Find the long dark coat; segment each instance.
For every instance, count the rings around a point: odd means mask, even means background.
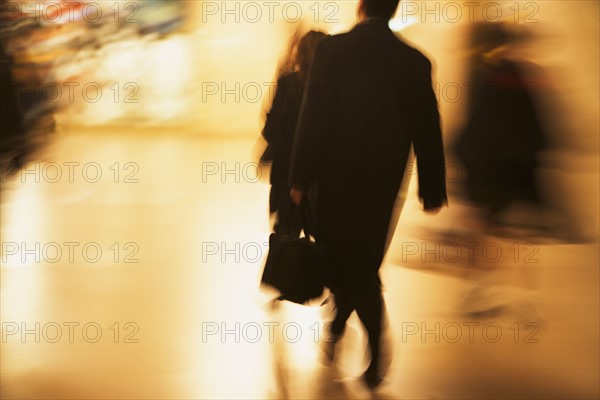
[[[396,197],[402,182],[410,149],[414,146],[418,170],[419,196],[427,207],[442,206],[446,201],[444,156],[437,101],[431,85],[431,64],[427,58],[395,36],[384,20],[373,20],[358,25],[350,32],[325,39],[318,45],[304,95],[293,152],[290,182],[299,188],[307,188],[316,176],[317,194],[316,204],[318,241],[327,248],[322,258],[334,271],[335,283],[356,290],[379,284],[378,270],[384,257],[386,240]]]

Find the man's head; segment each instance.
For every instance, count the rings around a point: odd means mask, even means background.
[[[394,15],[399,4],[400,0],[360,0],[358,12],[361,19],[368,18],[377,18],[381,19],[390,20]]]

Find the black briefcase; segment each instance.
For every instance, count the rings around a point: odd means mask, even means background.
[[[299,233],[292,233],[284,229],[271,234],[269,238],[269,251],[261,282],[278,290],[281,294],[280,299],[302,304],[310,300],[322,296],[325,284],[325,275],[319,255],[318,244],[305,232],[314,232],[314,223],[310,222],[311,217],[310,206],[304,200],[299,207],[293,206],[290,213],[301,213],[305,237],[299,237]]]

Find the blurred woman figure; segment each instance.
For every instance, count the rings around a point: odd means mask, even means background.
[[[271,187],[269,203],[271,213],[276,213],[275,232],[284,229],[289,232],[299,232],[301,228],[299,221],[292,221],[290,212],[292,205],[290,197],[290,189],[287,182],[296,125],[300,110],[305,85],[316,48],[319,42],[329,35],[318,31],[310,31],[299,40],[292,39],[290,53],[281,65],[278,74],[277,90],[270,110],[267,115],[266,121],[262,134],[268,144],[267,148],[261,158],[261,162],[272,162],[270,179]]]
[[[539,88],[539,81],[532,81],[534,69],[523,61],[510,57],[511,49],[519,37],[503,23],[481,23],[473,26],[471,45],[474,53],[470,66],[470,82],[475,82],[481,90],[475,91],[473,100],[469,105],[466,125],[459,137],[455,150],[462,163],[467,167],[469,172],[465,187],[468,199],[480,208],[485,229],[494,229],[503,225],[503,218],[509,206],[516,204],[528,205],[532,209],[531,222],[539,226],[543,225],[541,209],[544,204],[536,174],[539,153],[546,147],[546,136],[538,110],[540,103],[531,88]]]
[[[468,105],[466,122],[454,147],[455,153],[468,171],[464,189],[466,198],[472,207],[474,224],[469,231],[469,238],[462,242],[483,243],[490,237],[504,237],[506,247],[509,240],[525,238],[530,248],[537,249],[534,239],[537,232],[544,229],[544,212],[547,202],[541,191],[537,171],[539,164],[538,158],[548,143],[544,122],[545,112],[534,89],[540,89],[544,82],[540,70],[531,63],[516,56],[515,50],[519,40],[526,39],[511,25],[487,22],[472,25],[471,44],[473,55],[469,65],[470,81],[478,87]],[[537,270],[530,269],[526,260],[518,270],[523,277],[518,281],[506,275],[506,264],[491,262],[482,253],[473,259],[474,268],[469,269],[471,283],[464,300],[464,313],[471,317],[488,317],[515,306],[525,320],[539,322],[541,318],[532,302]]]

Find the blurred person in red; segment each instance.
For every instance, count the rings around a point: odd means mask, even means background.
[[[536,251],[537,245],[534,240],[551,233],[547,219],[551,216],[547,200],[542,194],[538,171],[540,165],[539,156],[547,147],[549,141],[540,110],[544,108],[536,94],[546,83],[538,67],[515,56],[514,50],[519,41],[527,39],[526,32],[516,30],[516,26],[499,23],[482,22],[472,25],[469,45],[472,55],[468,67],[471,84],[473,88],[467,110],[466,121],[454,145],[454,152],[467,171],[463,189],[467,201],[470,206],[473,225],[468,233],[470,242],[484,242],[486,236],[513,238],[527,238],[527,247]],[[528,319],[541,322],[541,317],[528,298],[515,298],[515,292],[507,287],[502,287],[492,284],[506,274],[501,268],[480,256],[469,266],[472,285],[467,292],[463,304],[463,312],[470,316],[491,316],[504,311],[512,305],[518,305],[519,315],[525,312]],[[524,289],[532,290],[534,279],[527,265],[519,265],[519,271],[523,276]]]
[[[542,206],[543,202],[536,170],[539,165],[538,156],[545,147],[547,140],[537,108],[539,104],[534,92],[541,87],[532,78],[533,68],[520,61],[510,57],[510,48],[519,37],[503,23],[477,23],[472,28],[470,45],[473,52],[469,67],[471,82],[474,88],[468,106],[466,123],[455,146],[455,152],[467,171],[467,178],[464,186],[468,200],[480,208],[481,218],[487,231],[501,227],[504,214],[511,205],[518,203],[529,207],[531,211],[528,223],[543,228]]]

